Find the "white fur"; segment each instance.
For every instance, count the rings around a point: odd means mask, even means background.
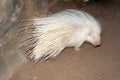
[[[83,11],[79,11],[71,9],[68,9],[49,16],[45,18],[38,18],[34,19],[34,25],[35,29],[33,33],[33,35],[37,40],[36,44],[35,42],[35,47],[33,48],[33,52],[31,54],[31,58],[32,58],[37,61],[43,57],[45,57],[45,59],[52,58],[53,58],[60,54],[62,50],[66,47],[73,47],[78,48],[86,41],[92,43],[91,37],[89,36],[88,38],[88,34],[91,30],[94,36],[95,35],[100,38],[101,28],[101,27],[98,21],[90,15],[87,13]]]

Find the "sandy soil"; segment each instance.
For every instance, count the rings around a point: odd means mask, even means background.
[[[61,2],[57,5],[54,6],[51,10],[52,12],[56,12],[61,10],[70,8],[75,9],[79,9],[84,10],[91,14],[97,19],[101,22],[103,31],[102,38],[102,42],[100,47],[96,48],[95,48],[89,44],[87,44],[87,43],[82,46],[80,51],[77,52],[70,48],[65,49],[61,55],[54,60],[43,61],[39,61],[39,62],[35,64],[34,62],[28,61],[23,64],[16,69],[11,79],[12,80],[120,80],[120,24],[120,1],[115,0],[107,1],[105,2],[104,0],[102,1],[97,3],[91,2],[87,4],[85,5],[87,6],[80,6],[82,5],[78,3],[68,2],[70,3],[65,2]]]

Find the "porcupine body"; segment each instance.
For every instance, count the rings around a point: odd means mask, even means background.
[[[55,14],[49,16],[45,18],[35,18],[33,21],[33,27],[35,28],[32,35],[35,41],[35,43],[31,44],[33,47],[32,51],[30,55],[33,60],[37,61],[42,58],[48,59],[50,58],[54,58],[61,53],[64,49],[64,48],[69,47],[73,47],[78,51],[81,45],[85,42],[89,42],[95,46],[100,45],[101,35],[101,26],[99,22],[89,14],[83,11],[81,11],[70,9],[66,9],[68,10],[61,11]]]

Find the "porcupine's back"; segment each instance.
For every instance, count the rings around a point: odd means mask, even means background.
[[[91,15],[83,11],[73,10],[73,9],[67,9],[66,11],[62,11],[60,12],[61,14],[57,13],[56,16],[63,16],[64,19],[64,16],[66,16],[67,17],[68,21],[70,20],[72,23],[78,24],[78,26],[83,28],[93,28],[96,29],[98,32],[101,31],[101,26],[100,23],[93,17]],[[63,15],[65,15],[63,16]],[[81,25],[81,26],[80,26]]]
[[[45,24],[43,23],[47,24],[45,23],[57,22],[55,23],[60,22],[68,23],[70,26],[70,24],[73,25],[73,23],[75,27],[75,25],[83,28],[87,27],[85,28],[89,28],[88,27],[94,28],[98,31],[101,31],[101,27],[99,26],[101,26],[99,22],[93,17],[89,14],[83,11],[81,11],[70,9],[66,9],[68,10],[61,11],[52,15],[50,15],[46,18],[42,18],[40,19],[41,18],[35,19],[34,18],[34,23],[37,24]],[[39,23],[38,21],[39,20]]]
[[[79,32],[83,31],[83,29],[91,27],[93,27],[98,28],[94,25],[98,25],[95,19],[91,16],[85,12],[81,11],[74,10],[70,9],[67,10],[63,11],[62,11],[55,14],[49,16],[45,18],[42,18],[34,19],[34,25],[35,29],[33,33],[34,33],[33,35],[35,38],[37,42],[33,44],[35,45],[33,49],[33,52],[31,54],[31,58],[32,58],[37,61],[38,60],[42,58],[43,57],[45,57],[45,59],[57,57],[56,56],[61,53],[61,51],[65,48],[67,44],[70,40],[73,35],[74,34],[75,34],[77,29],[81,30]],[[89,26],[92,25],[94,26]]]

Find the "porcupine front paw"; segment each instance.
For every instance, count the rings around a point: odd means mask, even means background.
[[[76,51],[80,51],[80,48],[78,47],[74,47],[75,52]]]

